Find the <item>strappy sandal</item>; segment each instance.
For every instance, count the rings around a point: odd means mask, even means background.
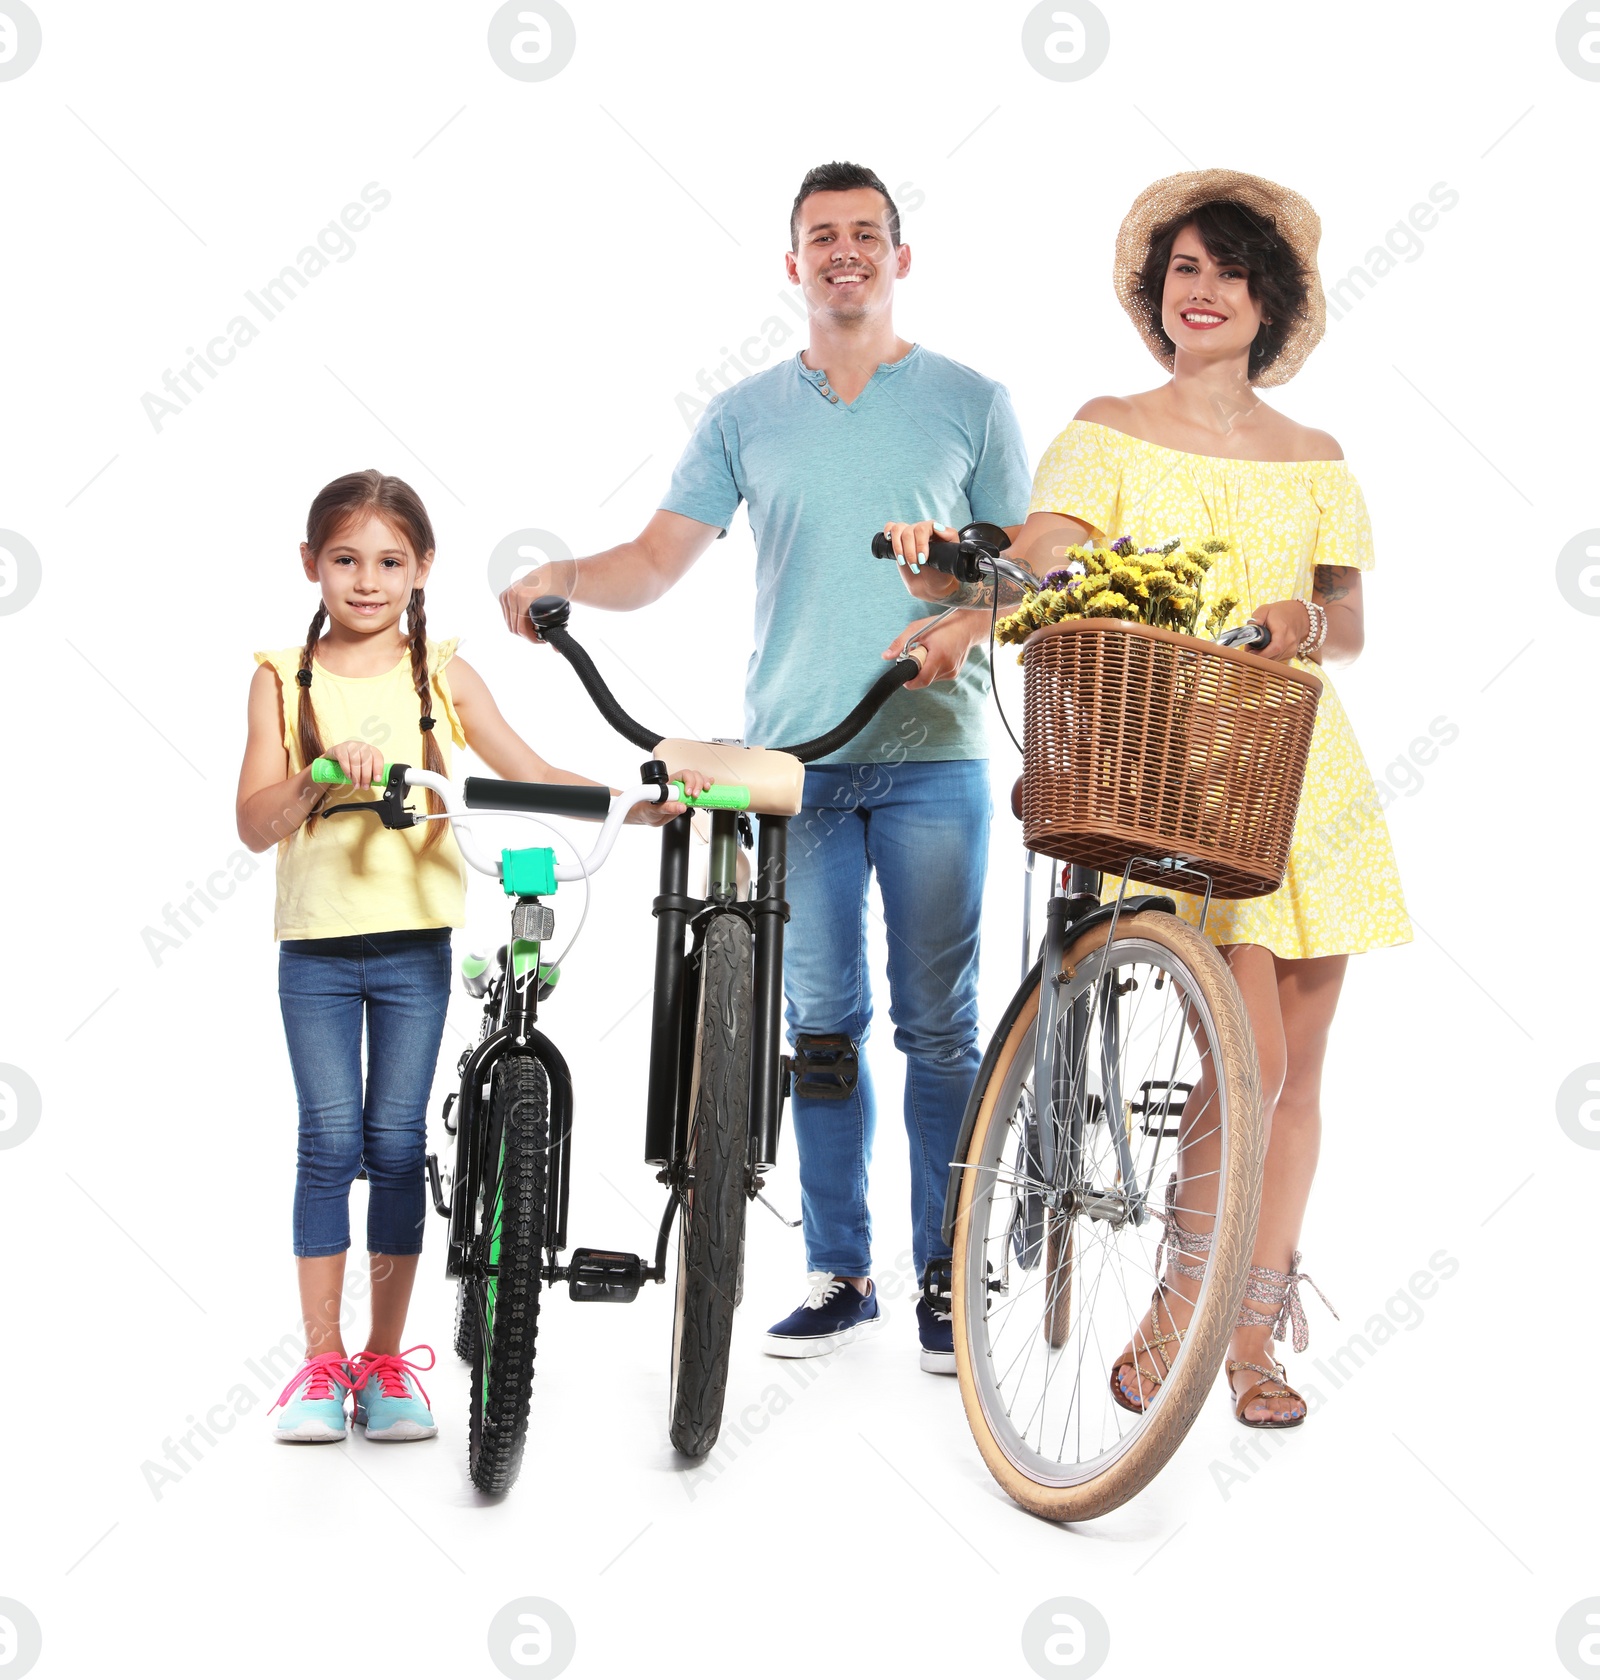
[[[1269,1327],[1273,1341],[1291,1340],[1294,1353],[1303,1353],[1309,1345],[1309,1331],[1298,1288],[1302,1281],[1310,1284],[1336,1321],[1339,1316],[1312,1277],[1300,1270],[1301,1253],[1294,1252],[1288,1273],[1252,1265],[1235,1327]],[[1304,1397],[1288,1383],[1284,1365],[1273,1360],[1270,1369],[1252,1361],[1228,1361],[1226,1368],[1237,1421],[1245,1426],[1260,1429],[1295,1428],[1305,1421],[1308,1410]],[[1281,1398],[1292,1399],[1302,1407],[1298,1416],[1252,1419],[1245,1415],[1253,1403]],[[1262,1378],[1241,1395],[1233,1392],[1231,1378],[1239,1369],[1256,1372]],[[1260,1302],[1270,1310],[1261,1311],[1249,1303]]]
[[[1164,1295],[1169,1288],[1165,1273],[1167,1269],[1198,1283],[1205,1278],[1204,1265],[1190,1265],[1185,1255],[1203,1260],[1211,1251],[1215,1233],[1194,1233],[1178,1225],[1174,1208],[1177,1181],[1175,1173],[1168,1183],[1164,1213],[1156,1216],[1163,1225],[1163,1236],[1156,1252],[1155,1269],[1162,1274],[1151,1299],[1152,1325],[1157,1334],[1148,1337],[1138,1333],[1110,1370],[1110,1386],[1114,1400],[1124,1409],[1139,1415],[1145,1412],[1176,1361],[1164,1353],[1167,1345],[1181,1344],[1183,1334],[1168,1308],[1169,1332],[1162,1332],[1160,1322]],[[1122,1386],[1121,1375],[1131,1369],[1137,1378],[1150,1385],[1153,1393],[1143,1398],[1130,1398]],[[1164,1367],[1159,1373],[1148,1369],[1139,1359],[1140,1349],[1153,1353]]]

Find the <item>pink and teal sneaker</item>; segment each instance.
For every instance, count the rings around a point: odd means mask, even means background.
[[[435,1361],[433,1348],[420,1344],[397,1355],[381,1354],[365,1351],[357,1354],[352,1362],[355,1424],[365,1430],[368,1441],[412,1441],[432,1438],[438,1433],[426,1395],[413,1372],[432,1369]],[[410,1353],[425,1351],[430,1357],[426,1367],[409,1361]]]
[[[289,1381],[275,1403],[285,1409],[275,1428],[276,1439],[293,1444],[311,1444],[340,1441],[347,1437],[345,1403],[354,1383],[346,1354],[339,1352],[309,1357]]]

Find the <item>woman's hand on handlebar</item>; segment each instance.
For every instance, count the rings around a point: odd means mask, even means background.
[[[642,803],[633,807],[626,818],[627,823],[653,827],[663,826],[685,812],[689,808],[680,801],[669,800],[661,804]],[[693,770],[678,770],[669,773],[669,781],[680,782],[690,795],[699,795],[713,784],[713,779]]]
[[[1301,644],[1310,633],[1311,623],[1309,612],[1303,601],[1291,599],[1272,602],[1257,609],[1252,615],[1252,621],[1262,624],[1271,632],[1271,643],[1257,651],[1260,656],[1272,660],[1287,662],[1296,655]]]
[[[959,541],[959,532],[927,520],[915,522],[889,521],[883,528],[892,545],[902,581],[915,598],[931,601],[941,601],[958,588],[956,580],[941,572],[925,569],[929,541],[933,539],[954,543]],[[925,678],[919,678],[907,686],[921,686]]]
[[[373,787],[373,779],[383,769],[385,761],[380,750],[363,740],[349,740],[332,747],[326,748],[322,756],[335,759],[354,787],[363,789]]]
[[[914,655],[920,648],[924,656],[919,674],[906,682],[905,687],[912,690],[923,688],[936,681],[950,680],[958,676],[972,647],[985,637],[988,614],[974,611],[916,620],[897,636],[881,656],[887,660],[899,659],[908,652],[906,644],[914,639],[917,646],[909,650]]]

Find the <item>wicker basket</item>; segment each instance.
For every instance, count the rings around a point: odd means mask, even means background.
[[[1318,676],[1199,639],[1137,624],[1099,619],[1069,621],[1040,628],[1024,644],[1026,720],[1023,813],[1025,843],[1031,850],[1120,875],[1133,858],[1182,859],[1211,876],[1217,898],[1249,898],[1275,891],[1282,884],[1321,688]],[[1134,873],[1143,882],[1199,890],[1194,874],[1141,862]]]

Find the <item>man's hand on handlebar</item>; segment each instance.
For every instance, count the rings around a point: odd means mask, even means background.
[[[626,818],[627,823],[653,827],[663,826],[685,812],[689,808],[680,801],[669,800],[661,804],[642,803],[633,807]],[[713,785],[713,779],[693,770],[678,770],[670,773],[669,781],[680,782],[689,795],[698,795]]]
[[[528,615],[529,604],[543,596],[559,596],[570,599],[576,580],[576,564],[571,560],[549,562],[536,568],[508,587],[498,598],[508,630],[537,644],[540,640]]]
[[[886,660],[896,660],[908,652],[914,656],[920,651],[923,655],[921,671],[903,685],[910,690],[923,688],[934,682],[950,680],[958,676],[972,647],[985,638],[987,622],[986,614],[958,612],[914,621],[891,643],[881,656]],[[906,644],[914,639],[916,645],[908,649]]]

